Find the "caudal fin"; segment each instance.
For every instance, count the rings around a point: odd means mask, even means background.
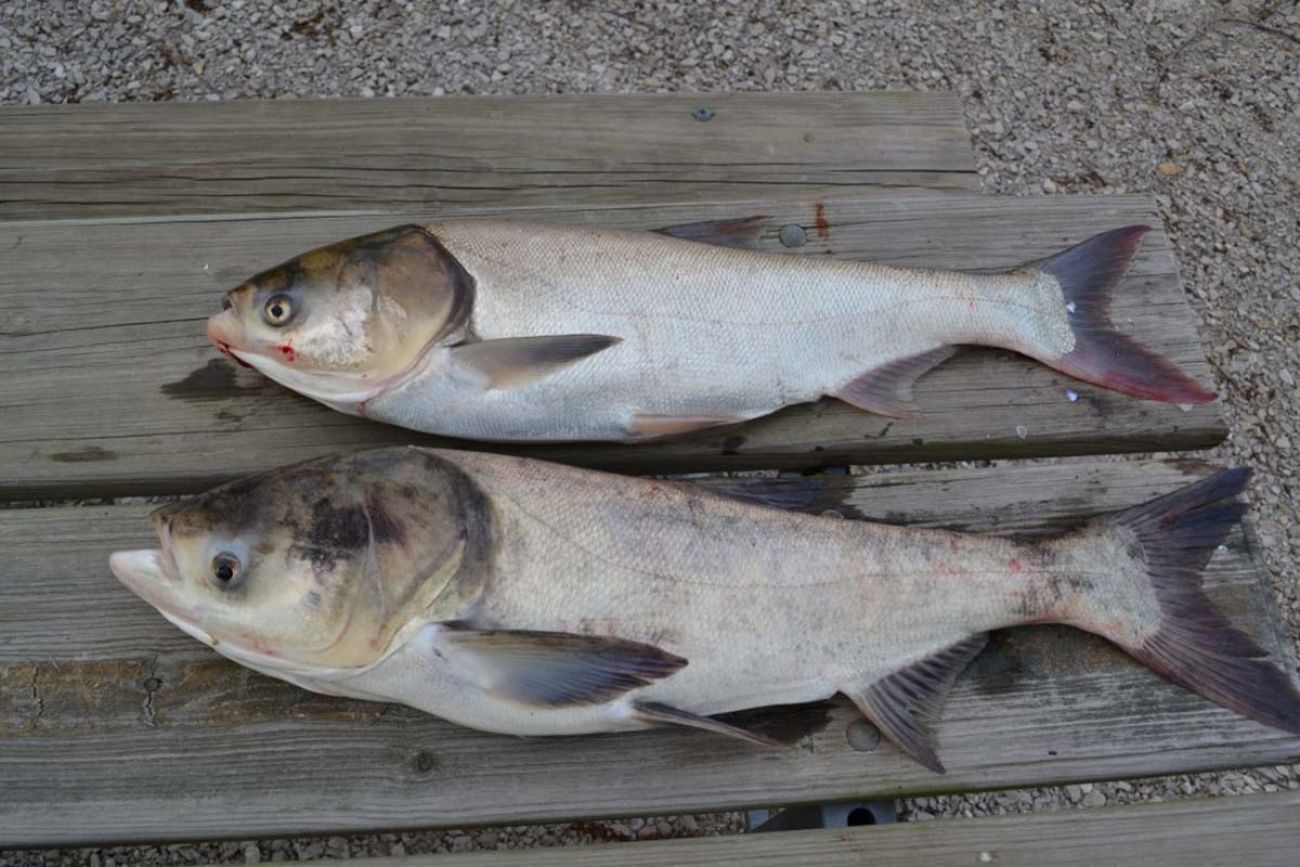
[[[1124,550],[1130,565],[1118,567],[1112,581],[1145,581],[1150,588],[1132,596],[1104,581],[1078,601],[1074,623],[1111,639],[1158,673],[1239,714],[1291,733],[1300,734],[1300,694],[1289,676],[1266,658],[1268,653],[1230,623],[1203,592],[1201,573],[1216,549],[1246,509],[1233,498],[1244,489],[1251,472],[1245,468],[1227,470],[1171,494],[1107,518],[1093,529],[1095,535],[1081,543],[1097,552]]]
[[[1075,338],[1075,348],[1061,357],[1039,359],[1073,377],[1137,397],[1172,403],[1200,403],[1214,400],[1216,395],[1180,370],[1171,362],[1143,347],[1114,328],[1108,315],[1112,291],[1126,273],[1143,237],[1151,227],[1136,225],[1104,232],[1034,265],[1058,281],[1066,302],[1068,322]]]

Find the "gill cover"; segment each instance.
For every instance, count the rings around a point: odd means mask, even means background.
[[[430,345],[456,338],[467,329],[474,302],[474,280],[430,232],[417,225],[405,225],[320,247],[254,276],[222,298],[222,310],[208,321],[208,335],[221,348],[255,363],[259,356],[294,371],[342,375],[358,381],[383,380],[407,370]]]
[[[458,468],[429,451],[413,448],[391,448],[315,460],[240,480],[159,511],[153,516],[165,549],[161,559],[175,573],[141,588],[124,578],[141,595],[167,613],[228,644],[286,662],[343,669],[368,665],[382,658],[403,627],[422,625],[425,616],[446,616],[475,595],[486,572],[492,533],[491,509],[477,485]],[[238,560],[237,574],[227,582],[228,559]]]

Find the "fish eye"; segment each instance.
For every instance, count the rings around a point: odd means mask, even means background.
[[[239,575],[241,567],[240,561],[234,555],[227,552],[223,552],[216,555],[211,562],[211,575],[220,587],[229,587]]]
[[[264,307],[263,317],[267,324],[274,326],[282,326],[290,320],[294,312],[291,300],[286,295],[276,295],[269,298]]]

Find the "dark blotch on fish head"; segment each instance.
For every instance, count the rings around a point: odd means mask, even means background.
[[[341,666],[366,664],[384,651],[395,632],[423,612],[451,585],[479,580],[490,563],[492,522],[487,500],[472,480],[455,466],[426,450],[395,447],[315,460],[233,482],[190,499],[157,509],[151,517],[163,546],[161,574],[129,585],[156,606],[197,626],[220,641],[287,659]]]

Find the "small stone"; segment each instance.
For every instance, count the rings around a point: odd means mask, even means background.
[[[1162,162],[1157,165],[1156,169],[1157,173],[1163,176],[1170,177],[1176,176],[1180,174],[1181,170],[1179,166],[1172,162]]]
[[[1066,796],[1071,803],[1079,803],[1083,796],[1082,788],[1078,785],[1073,784],[1065,786]]]
[[[256,864],[261,862],[261,855],[260,850],[256,845],[251,844],[244,846],[243,853],[244,864]]]
[[[1106,801],[1105,796],[1099,791],[1094,790],[1088,793],[1083,797],[1082,802],[1085,807],[1095,807],[1104,805]]]
[[[1055,193],[1059,187],[1049,178],[1045,178],[1041,183],[1041,185],[1043,192],[1048,194]]]

